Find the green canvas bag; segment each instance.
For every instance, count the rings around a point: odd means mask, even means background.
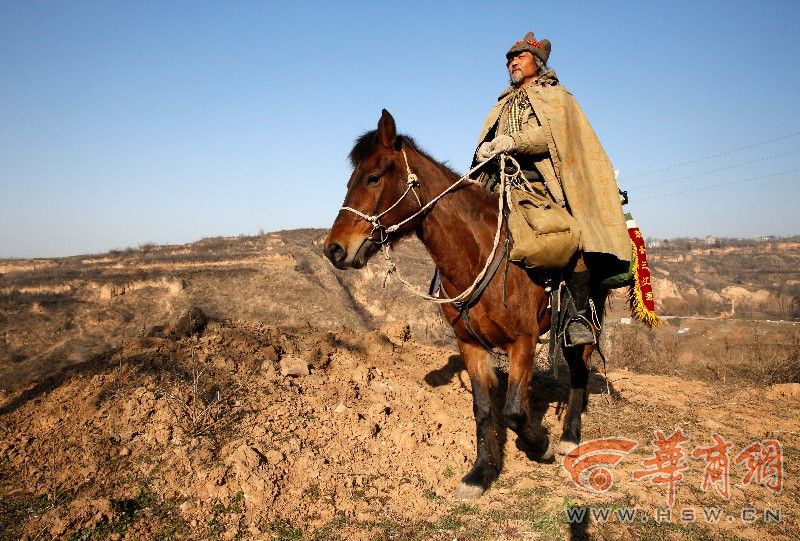
[[[511,260],[522,262],[527,268],[544,271],[564,268],[578,249],[580,242],[580,232],[577,222],[566,209],[555,203],[546,196],[513,187],[510,191],[508,200],[509,206],[508,227],[514,242],[510,254]]]
[[[632,254],[630,262],[621,262],[617,261],[617,268],[613,269],[606,269],[606,277],[601,280],[602,285],[610,289],[618,288],[632,285],[634,281],[634,271],[636,264],[636,247],[634,243],[631,243],[632,249]],[[631,213],[624,213],[625,222],[630,224],[633,219]]]

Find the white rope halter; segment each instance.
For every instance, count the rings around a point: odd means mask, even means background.
[[[404,158],[407,171],[407,187],[404,193],[399,197],[397,201],[381,213],[374,215],[369,215],[351,207],[343,206],[339,210],[345,210],[353,213],[365,220],[373,224],[373,228],[367,238],[378,244],[384,244],[388,239],[388,235],[398,230],[402,225],[415,218],[423,211],[423,207],[415,188],[419,186],[419,182],[417,176],[411,172],[404,147],[403,147],[402,152]],[[380,218],[387,214],[403,201],[409,192],[413,192],[420,206],[420,211],[399,223],[385,228],[380,222]],[[376,242],[372,237],[377,230],[380,235],[380,239]],[[462,181],[464,176],[455,183],[457,184]],[[448,189],[448,190],[455,186],[455,184]]]

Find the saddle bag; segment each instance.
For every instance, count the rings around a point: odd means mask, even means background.
[[[511,259],[523,263],[527,268],[543,271],[563,269],[578,249],[580,242],[580,230],[577,222],[566,209],[555,203],[545,195],[513,187],[509,193],[509,206],[508,227],[514,242],[510,254]]]

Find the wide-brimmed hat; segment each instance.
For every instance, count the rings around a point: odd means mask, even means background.
[[[551,44],[549,40],[545,39],[538,41],[536,39],[533,32],[528,32],[522,39],[514,43],[506,54],[507,61],[514,55],[524,51],[528,51],[538,57],[542,62],[546,64],[551,51]]]

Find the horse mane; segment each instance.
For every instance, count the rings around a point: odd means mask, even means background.
[[[356,139],[353,147],[348,156],[351,166],[355,168],[360,162],[375,152],[379,144],[377,134],[378,130],[372,130],[364,133]],[[461,176],[446,164],[437,160],[424,150],[420,148],[414,139],[408,135],[398,134],[396,140],[399,149],[404,145],[411,147],[451,176],[458,177]]]

